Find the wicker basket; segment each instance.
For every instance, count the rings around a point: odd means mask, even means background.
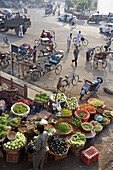
[[[7,138],[10,140],[15,140],[16,136],[16,132],[12,131],[8,132],[7,133]]]
[[[102,102],[102,105],[100,106],[98,106],[90,104],[90,102],[95,100],[99,100],[100,99],[95,98],[91,98],[87,101],[88,103],[89,104],[95,107],[102,107],[104,104],[104,102],[100,100]]]
[[[107,119],[107,123],[103,123],[99,122],[100,123],[103,125],[106,125],[110,123],[110,119],[106,117],[105,118]],[[100,116],[100,114],[96,114],[94,118],[97,122],[97,116]]]

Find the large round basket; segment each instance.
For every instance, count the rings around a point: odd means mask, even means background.
[[[16,132],[12,131],[8,132],[7,133],[7,138],[10,140],[15,140],[16,136]]]
[[[27,140],[26,140],[25,144],[21,147],[17,149],[11,150],[13,149],[7,149],[4,145],[3,143],[2,147],[3,145],[3,150],[9,152],[16,151],[14,152],[19,151],[22,149],[26,146]]]
[[[61,103],[65,102],[67,98],[65,94],[64,95],[64,101],[60,101],[60,103]],[[53,99],[53,93],[50,97],[51,101],[55,102],[55,99]],[[58,94],[59,94],[59,93],[58,92]]]
[[[98,122],[101,123],[103,125],[111,124],[110,123],[110,119],[109,118],[102,116],[107,119],[107,122],[105,123]],[[96,114],[94,117],[95,120],[98,121],[97,118],[97,116],[100,116],[100,114]]]
[[[13,106],[12,104],[11,111],[14,115],[21,116],[27,116],[28,115],[30,111],[30,107],[27,105],[21,102],[17,103],[16,102]],[[18,105],[22,105],[27,108],[27,112],[22,114],[15,113],[13,109]]]
[[[70,127],[70,131],[66,133],[61,133],[57,130],[57,126],[59,123],[63,123],[61,122],[59,122],[57,123],[55,128],[58,135],[68,135],[72,133],[73,131],[73,129],[71,125],[66,122],[65,123]]]
[[[82,129],[88,132],[92,130],[93,129],[93,125],[91,123],[87,122],[83,122],[81,125]],[[88,129],[84,128],[83,124],[84,125],[88,125],[92,128],[90,129]]]
[[[63,116],[62,111],[61,114],[62,114],[61,117],[66,118],[72,117],[72,111],[70,112],[71,114],[67,116]],[[68,108],[67,110],[69,110]]]
[[[103,115],[104,116],[108,118],[112,118],[113,117],[112,112],[113,111],[108,110],[104,110]],[[105,114],[107,111],[110,112],[111,115],[109,116]]]
[[[81,119],[82,121],[87,122],[89,120],[90,116],[89,112],[88,112],[85,110],[77,110],[74,112],[74,116],[75,116]],[[87,116],[86,117],[86,118],[79,117],[78,114],[78,113],[82,113],[85,112]]]
[[[81,110],[85,110],[89,112],[91,114],[96,114],[96,108],[93,106],[89,104],[81,104],[80,107]],[[89,107],[91,109],[86,109]],[[92,108],[92,112],[91,110]]]
[[[91,98],[87,101],[88,103],[89,104],[96,107],[102,107],[104,104],[104,102],[96,98]],[[95,101],[93,100],[98,100],[102,102],[102,105],[99,106],[91,104],[90,102]]]

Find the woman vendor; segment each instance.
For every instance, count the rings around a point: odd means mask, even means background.
[[[46,152],[46,145],[48,138],[48,133],[44,131],[44,126],[39,124],[37,126],[38,136],[36,140],[34,148],[36,151],[34,152],[33,159],[33,170],[43,170],[43,166]]]

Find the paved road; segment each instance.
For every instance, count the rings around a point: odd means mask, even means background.
[[[76,29],[72,29],[71,25],[62,23],[57,21],[57,14],[54,16],[51,15],[47,17],[44,16],[44,9],[29,9],[29,13],[31,17],[32,25],[28,30],[23,39],[16,36],[13,30],[6,33],[11,43],[19,46],[23,43],[30,43],[32,47],[34,44],[34,40],[39,37],[43,29],[48,30],[46,29],[51,29],[55,31],[56,35],[57,49],[61,49],[65,51],[65,56],[62,60],[61,63],[63,67],[62,74],[63,76],[67,74],[72,71],[79,75],[81,80],[85,78],[92,80],[99,75],[103,78],[104,82],[102,86],[109,85],[113,85],[112,76],[113,78],[113,60],[111,57],[107,59],[108,63],[108,67],[106,69],[102,69],[100,66],[98,70],[93,70],[93,62],[86,63],[86,59],[85,52],[89,46],[90,47],[94,47],[98,45],[105,44],[105,41],[99,33],[99,25],[92,24],[88,25],[83,21],[77,21]],[[50,160],[45,164],[44,169],[47,170],[57,170],[61,169],[62,170],[66,169],[75,170],[86,170],[87,168],[90,170],[111,170],[113,166],[113,154],[112,150],[113,132],[113,125],[111,124],[104,128],[104,131],[91,143],[101,152],[100,156],[99,161],[94,163],[87,167],[80,159],[80,157],[75,157],[70,151],[68,157],[62,160],[56,161]],[[83,35],[90,41],[88,47],[80,47],[80,52],[78,62],[78,67],[76,68],[72,65],[71,60],[73,57],[73,46],[71,46],[71,50],[66,54],[67,40],[67,36],[71,31],[75,37],[80,29]],[[35,82],[36,85],[46,89],[53,89],[56,87],[56,83],[58,78],[53,71],[41,77],[39,82]],[[104,93],[101,87],[98,93],[92,96],[94,97],[98,97],[104,101],[108,106],[113,109],[112,103],[113,97]],[[12,165],[8,164],[7,166],[2,160],[0,162],[2,169],[19,169],[26,170],[30,166],[26,162],[26,158],[24,165],[22,160],[18,166]],[[72,88],[70,86],[70,93],[68,93],[68,96],[72,95],[78,98],[79,96],[80,90],[83,84],[84,83],[79,83],[76,87]],[[31,80],[28,81],[31,82]]]

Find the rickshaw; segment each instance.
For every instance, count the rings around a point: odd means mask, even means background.
[[[94,56],[94,58],[93,65],[96,70],[99,64],[103,65],[102,66],[102,68],[106,68],[107,64],[106,57],[108,54],[108,52],[103,52],[103,51],[99,53],[96,53]]]

